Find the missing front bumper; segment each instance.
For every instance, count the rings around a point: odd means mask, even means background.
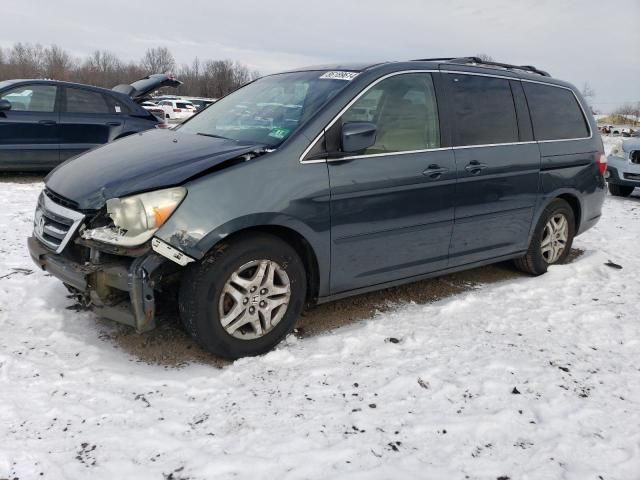
[[[133,327],[140,333],[153,329],[155,325],[155,314],[156,304],[154,288],[158,280],[157,275],[161,266],[167,262],[165,258],[154,253],[149,253],[132,259],[126,258],[94,263],[88,262],[81,264],[49,250],[36,237],[28,237],[28,246],[31,257],[38,266],[63,282],[85,298],[93,311],[98,315]]]

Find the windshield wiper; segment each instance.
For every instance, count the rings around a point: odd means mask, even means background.
[[[213,134],[198,132],[197,135],[205,136],[210,137],[223,139],[237,141],[237,140],[231,138]]]

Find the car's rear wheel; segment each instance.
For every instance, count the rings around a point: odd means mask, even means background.
[[[634,190],[634,186],[625,186],[609,183],[608,182],[608,187],[609,191],[612,195],[617,196],[627,197],[632,194]]]
[[[260,233],[241,238],[229,243],[218,246],[213,253],[188,269],[181,282],[179,306],[183,323],[196,342],[211,353],[230,359],[261,354],[273,348],[293,327],[302,312],[306,295],[306,275],[304,265],[295,250],[289,245],[275,236]]]
[[[575,233],[575,217],[571,207],[564,199],[555,199],[544,210],[536,226],[526,255],[513,261],[517,268],[533,275],[539,275],[546,272],[549,265],[563,263],[569,254]]]

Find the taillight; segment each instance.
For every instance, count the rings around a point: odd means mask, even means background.
[[[599,172],[602,176],[604,176],[607,169],[607,159],[605,154],[603,153],[598,153],[600,154],[596,154],[597,163]]]
[[[173,111],[176,112],[180,112],[183,111],[179,108],[174,108]]]

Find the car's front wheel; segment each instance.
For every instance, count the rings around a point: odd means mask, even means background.
[[[563,263],[569,255],[575,233],[575,218],[572,208],[565,200],[557,198],[547,206],[540,217],[535,229],[526,255],[513,261],[517,268],[533,275],[540,275],[546,272],[549,265]]]
[[[196,342],[210,352],[229,359],[262,354],[274,348],[293,327],[302,312],[306,296],[306,272],[300,257],[291,246],[277,237],[259,232],[216,247],[214,252],[187,270],[181,281],[179,306],[183,323]]]
[[[608,183],[608,188],[610,193],[614,196],[618,196],[627,197],[631,195],[634,190],[634,186],[626,186]]]

